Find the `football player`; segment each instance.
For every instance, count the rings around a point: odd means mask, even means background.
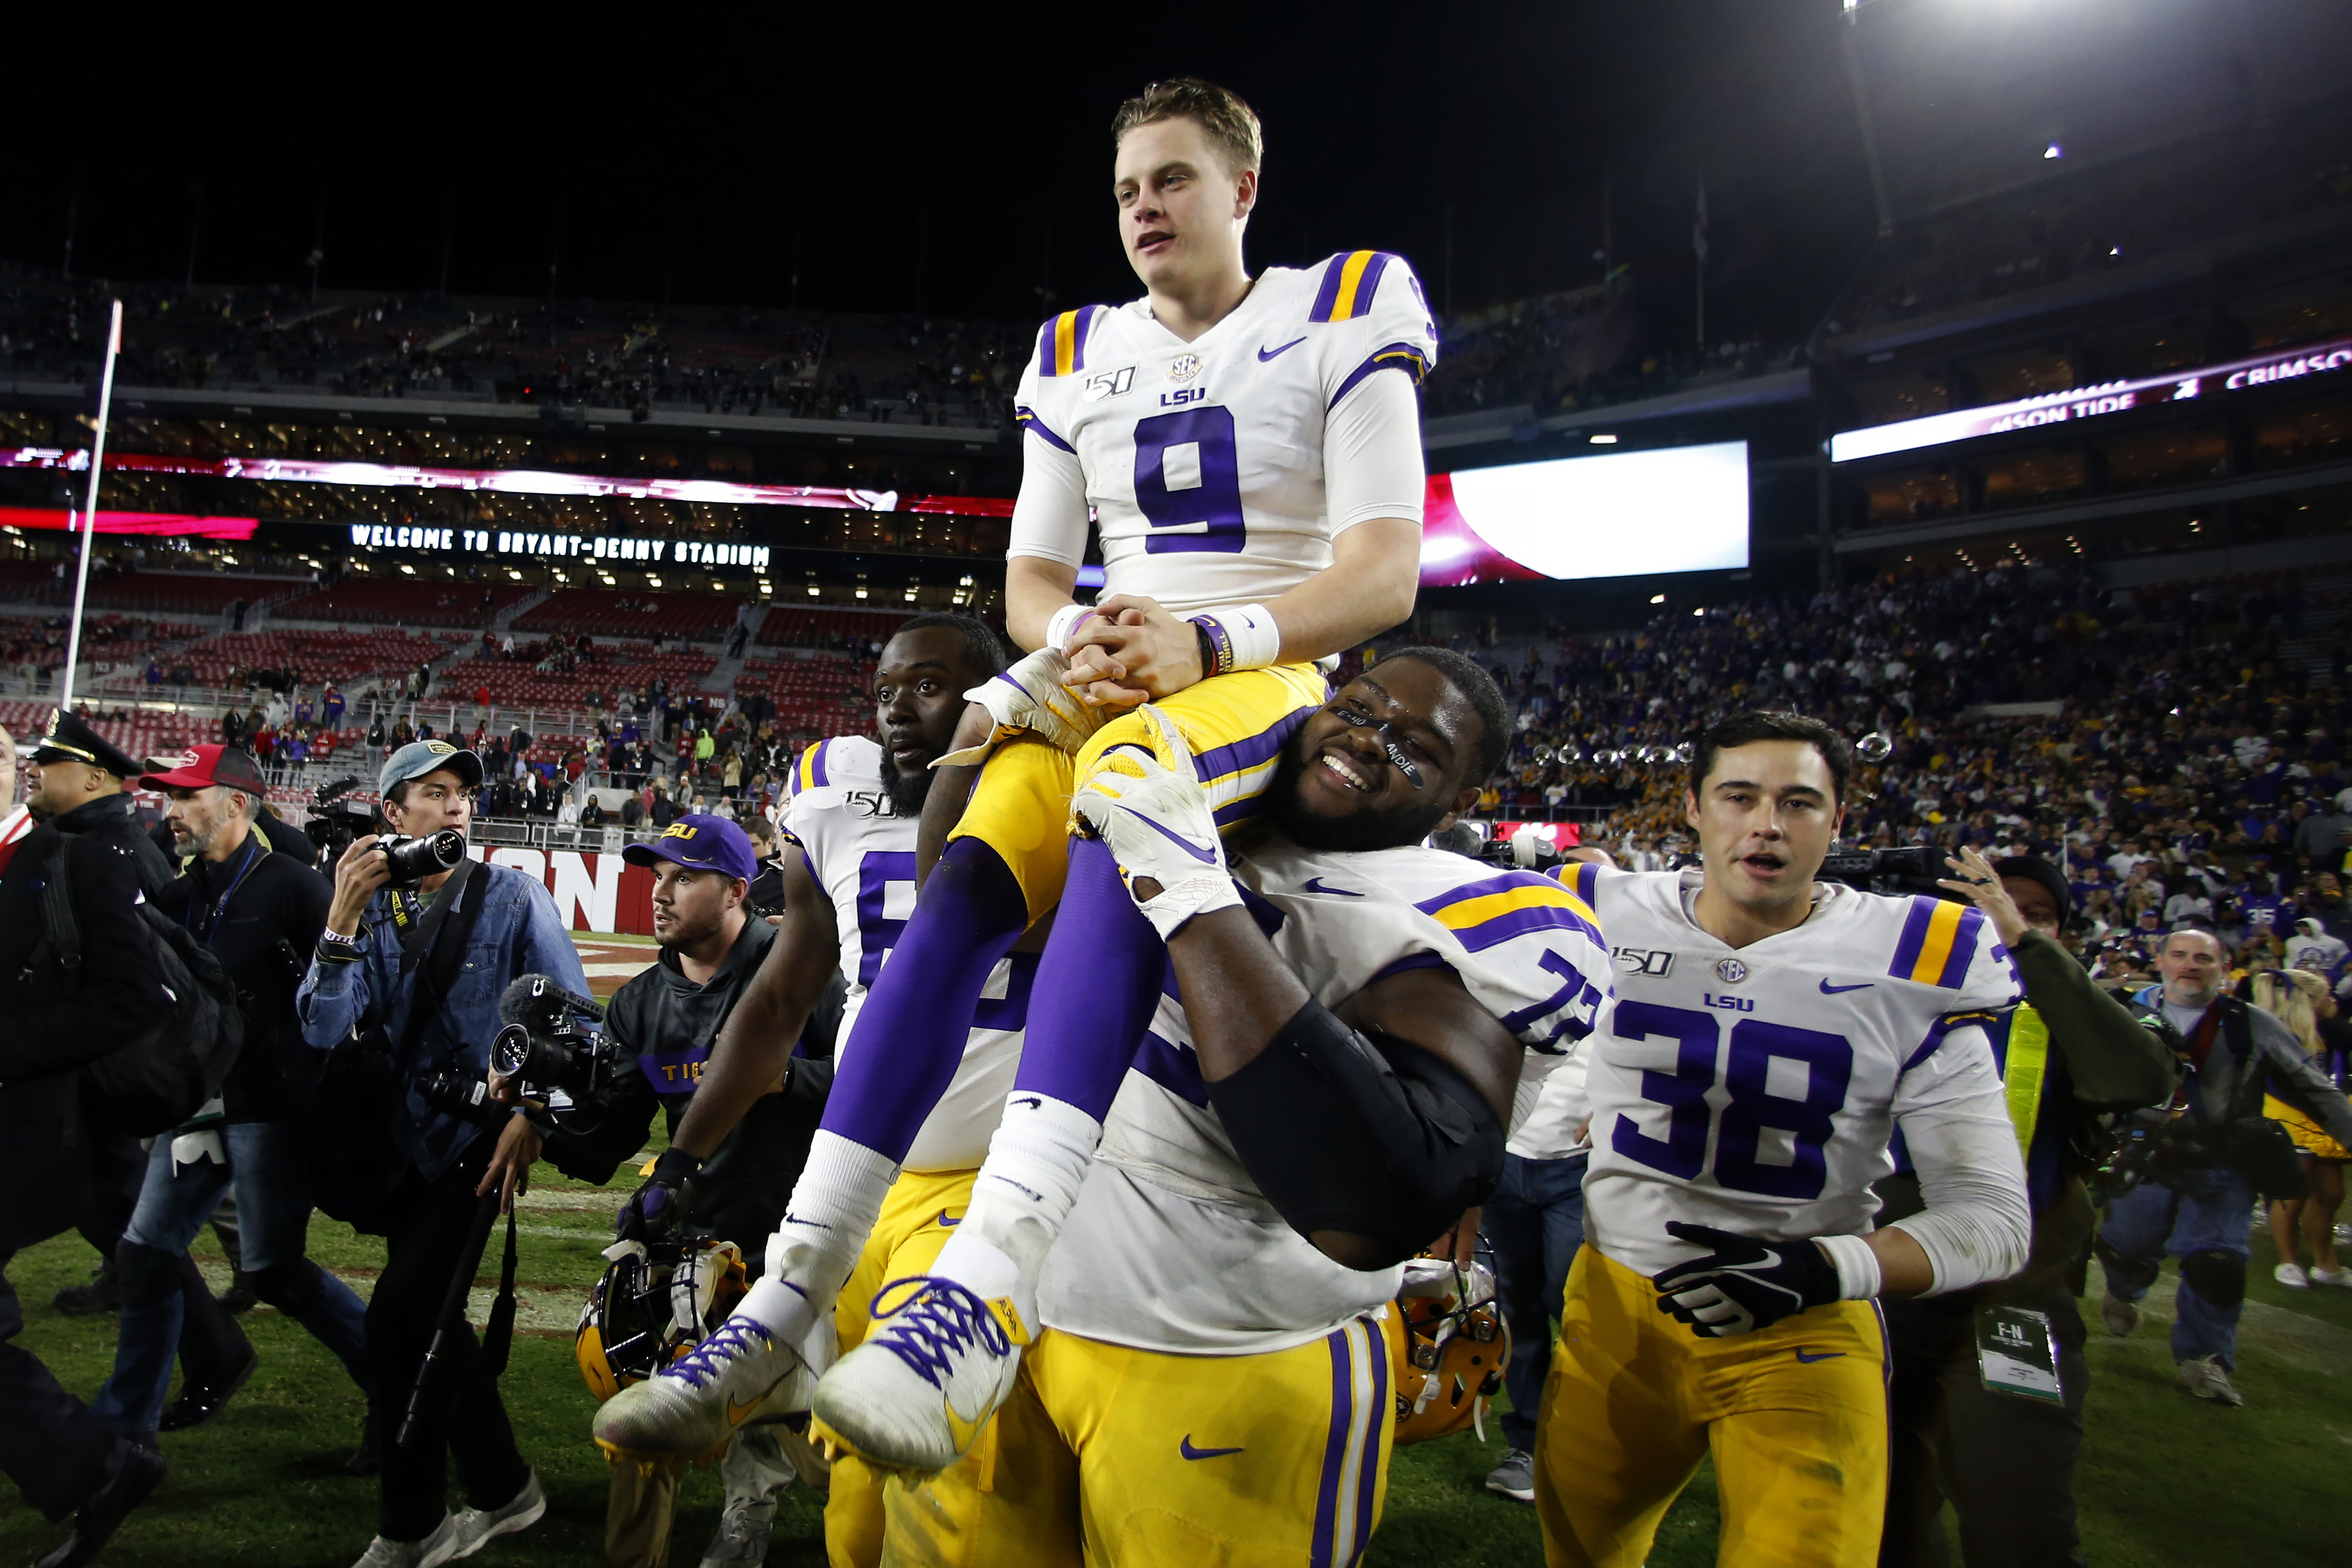
[[[889,1562],[966,1564],[1354,1563],[1379,1522],[1397,1401],[1389,1382],[1400,1261],[1449,1230],[1493,1185],[1524,1047],[1562,1051],[1590,1029],[1608,985],[1606,950],[1580,899],[1535,873],[1493,870],[1418,844],[1444,813],[1470,802],[1509,734],[1500,691],[1472,661],[1445,650],[1404,650],[1350,684],[1289,738],[1267,798],[1279,832],[1255,835],[1229,865],[1182,739],[1154,708],[1148,745],[1122,745],[1076,796],[1076,813],[1112,851],[1138,910],[1166,936],[1171,970],[1072,1213],[1044,1269],[1036,1331],[1006,1403],[976,1442],[990,1479],[983,1489],[969,1459],[942,1477],[896,1473],[886,1481]],[[937,1355],[959,1335],[1009,1338],[1013,1330],[971,1295],[936,1291],[892,1319],[885,1353]]]
[[[849,988],[836,1070],[863,1049],[888,1055],[888,1043],[852,1036],[846,1024],[866,1002],[915,900],[917,823],[935,776],[929,763],[947,749],[964,706],[962,692],[1003,668],[1002,643],[985,625],[966,616],[931,613],[908,619],[884,647],[876,672],[876,735],[835,738],[808,748],[792,771],[783,828],[784,915],[776,942],[716,1043],[676,1135],[634,1207],[665,1207],[652,1189],[679,1189],[779,1079],[807,1017],[836,968]],[[842,1344],[855,1345],[865,1331],[866,1305],[887,1279],[924,1271],[961,1219],[1012,1077],[1037,956],[1020,952],[995,963],[950,1086],[916,1135],[834,1318]],[[779,1360],[776,1382],[718,1405],[679,1396],[709,1374],[703,1362],[689,1355],[669,1377],[625,1388],[600,1410],[594,1431],[601,1444],[631,1456],[710,1452],[766,1401],[806,1405],[805,1379],[769,1398],[793,1363]],[[835,1461],[826,1507],[827,1539],[836,1564],[871,1564],[879,1558],[882,1513],[876,1476],[853,1455]]]
[[[1435,331],[1417,280],[1398,257],[1355,250],[1306,269],[1244,269],[1242,239],[1258,194],[1261,136],[1255,116],[1231,92],[1189,79],[1154,85],[1115,117],[1114,195],[1120,241],[1147,293],[1126,306],[1087,305],[1046,321],[1017,395],[1025,462],[1008,562],[1007,617],[1014,638],[1038,651],[977,693],[975,747],[958,757],[986,764],[858,1021],[811,1159],[776,1245],[773,1270],[741,1307],[745,1386],[774,1381],[764,1361],[796,1341],[840,1289],[914,1135],[951,1078],[986,977],[1015,942],[1051,909],[1061,912],[1040,963],[1024,1054],[969,1213],[928,1277],[991,1302],[1013,1347],[1036,1333],[1036,1271],[1076,1195],[1109,1107],[1154,1012],[1168,960],[1158,933],[1134,909],[1104,845],[1068,837],[1070,795],[1113,747],[1146,738],[1132,714],[1103,722],[1106,710],[1152,699],[1181,732],[1221,828],[1253,817],[1286,740],[1328,696],[1318,661],[1405,619],[1414,600],[1424,483],[1414,387],[1435,354]],[[979,1337],[949,1346],[944,1382],[868,1342],[839,1363],[830,1411],[858,1413],[842,1435],[880,1461],[935,1468],[968,1446],[972,1426],[950,1409],[984,1409],[1008,1387],[1016,1352]],[[1093,514],[1109,595],[1092,609],[1072,600]],[[734,1384],[720,1377],[702,1395],[721,1402]],[[996,1392],[947,1395],[969,1380]],[[898,1296],[910,1311],[933,1286]]]
[[[1929,897],[1890,899],[1813,879],[1838,831],[1851,753],[1827,725],[1792,714],[1750,712],[1720,721],[1696,743],[1685,812],[1700,837],[1702,869],[1637,874],[1581,864],[1561,875],[1598,912],[1612,942],[1616,994],[1587,1048],[1593,1152],[1585,1184],[1588,1245],[1573,1263],[1539,1420],[1535,1481],[1549,1563],[1633,1568],[1643,1562],[1663,1513],[1711,1450],[1722,1499],[1721,1562],[1859,1565],[1876,1562],[1886,1479],[1885,1350],[1874,1299],[1932,1295],[2007,1277],[2025,1263],[2031,1224],[2021,1160],[1983,1026],[2020,998],[2015,967],[1978,910]],[[1922,1184],[1925,1211],[1874,1231],[1872,1184],[1893,1170],[1888,1143],[1898,1126]]]

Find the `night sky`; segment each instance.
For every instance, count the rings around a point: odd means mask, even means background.
[[[1729,334],[1801,335],[1870,239],[1870,193],[1837,41],[1838,0],[1645,1],[1630,5],[986,8],[986,21],[939,24],[940,7],[876,7],[871,26],[825,30],[792,18],[727,21],[690,7],[543,12],[527,27],[441,9],[250,26],[228,12],[162,26],[80,26],[18,54],[0,121],[19,155],[14,194],[0,208],[0,258],[54,269],[77,189],[76,274],[172,280],[185,275],[199,182],[198,282],[302,286],[323,203],[326,287],[421,292],[438,282],[446,235],[451,292],[544,297],[558,230],[563,295],[691,302],[787,305],[815,309],[935,313],[1034,321],[1049,287],[1061,307],[1136,292],[1114,238],[1108,124],[1118,100],[1155,76],[1200,73],[1242,92],[1265,121],[1269,155],[1248,246],[1252,264],[1306,262],[1342,247],[1381,247],[1411,258],[1437,303],[1461,310],[1599,279],[1605,181],[1615,257],[1670,299],[1689,289],[1695,185],[1705,172],[1713,222],[1713,314]]]

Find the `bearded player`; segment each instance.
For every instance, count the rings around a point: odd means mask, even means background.
[[[776,942],[715,1045],[675,1137],[633,1205],[663,1211],[700,1165],[774,1084],[836,966],[848,988],[837,1069],[862,1048],[846,1026],[864,1004],[915,902],[917,824],[935,776],[929,764],[947,749],[964,707],[961,692],[1003,668],[1002,643],[985,625],[963,616],[932,614],[908,619],[885,646],[876,668],[876,734],[835,738],[808,748],[793,770],[784,814],[784,918]],[[833,1322],[843,1344],[855,1345],[864,1333],[866,1304],[887,1279],[924,1270],[960,1221],[1013,1075],[1036,958],[1027,952],[999,961],[989,978],[951,1084],[917,1135]],[[827,1543],[835,1564],[868,1566],[879,1559],[882,1510],[877,1477],[853,1455],[834,1465],[826,1508]],[[725,1444],[736,1423],[775,1411],[740,1401],[719,1411],[702,1451]],[[805,1378],[769,1405],[806,1407]],[[730,1336],[725,1326],[705,1344],[708,1354],[724,1353]],[[704,1363],[691,1355],[677,1372],[688,1386]],[[596,1434],[608,1447],[622,1448],[600,1412]]]
[[[1885,1337],[1874,1300],[1933,1295],[2012,1275],[2027,1258],[2031,1222],[2021,1161],[1984,1026],[2020,996],[2014,966],[1979,910],[1930,898],[1886,898],[1813,879],[1836,835],[1852,759],[1843,739],[1819,721],[1787,713],[1747,713],[1719,722],[1696,744],[1685,812],[1701,842],[1702,870],[1633,874],[1581,864],[1562,876],[1599,912],[1613,948],[1616,994],[1589,1046],[1592,1154],[1585,1186],[1588,1244],[1573,1264],[1539,1419],[1536,1486],[1549,1563],[1637,1568],[1668,1505],[1711,1451],[1722,1500],[1719,1562],[1847,1565],[1876,1563],[1887,1468]],[[1887,1144],[1898,1127],[1921,1178],[1925,1212],[1874,1231],[1872,1184],[1894,1169]]]
[[[1260,129],[1237,97],[1203,82],[1157,83],[1117,114],[1114,193],[1121,244],[1148,293],[1124,307],[1089,306],[1047,321],[1018,395],[1025,462],[1008,565],[1008,624],[1036,652],[975,696],[973,748],[957,760],[986,762],[896,952],[861,1013],[811,1159],[726,1367],[702,1388],[656,1378],[605,1407],[612,1436],[635,1450],[676,1450],[702,1441],[710,1408],[758,1394],[791,1373],[792,1345],[840,1289],[912,1139],[951,1077],[985,976],[1048,910],[1061,911],[1041,962],[1024,1057],[969,1212],[934,1266],[891,1305],[911,1314],[933,1297],[985,1303],[1005,1333],[951,1345],[938,1368],[877,1349],[890,1326],[838,1364],[818,1412],[856,1450],[884,1463],[935,1469],[953,1461],[1010,1385],[1019,1347],[1038,1331],[1034,1282],[1158,1002],[1168,957],[1157,931],[1134,908],[1104,845],[1068,838],[1069,799],[1112,747],[1146,739],[1140,719],[1103,714],[1150,698],[1180,730],[1221,828],[1252,818],[1285,740],[1328,693],[1315,661],[1357,645],[1409,616],[1416,583],[1423,484],[1414,386],[1435,354],[1435,331],[1417,281],[1399,258],[1357,250],[1307,269],[1244,270],[1241,241],[1258,193]],[[1110,595],[1092,610],[1072,602],[1093,512]]]
[[[1167,939],[1171,975],[1040,1287],[1042,1332],[1022,1360],[1013,1390],[965,1462],[943,1475],[889,1478],[886,1562],[1013,1568],[1013,1564],[1355,1563],[1379,1521],[1396,1401],[1388,1381],[1400,1261],[1447,1231],[1493,1186],[1524,1051],[1571,1047],[1597,1016],[1608,981],[1607,952],[1580,898],[1547,878],[1486,868],[1418,844],[1444,814],[1471,801],[1510,733],[1500,691],[1462,655],[1413,649],[1390,657],[1308,718],[1286,746],[1266,800],[1278,831],[1235,841],[1230,870],[1184,742],[1154,708],[1150,745],[1122,745],[1076,797],[1076,815],[1111,848],[1137,908]],[[891,1342],[937,1355],[960,1332],[988,1336],[1001,1325],[960,1300],[941,1298],[891,1320],[910,1325]]]

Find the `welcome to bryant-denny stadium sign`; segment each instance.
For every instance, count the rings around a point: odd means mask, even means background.
[[[767,570],[771,555],[770,546],[688,540],[638,538],[425,526],[352,524],[349,531],[352,545],[373,552],[572,558]]]

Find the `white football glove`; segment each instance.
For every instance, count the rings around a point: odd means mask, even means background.
[[[1030,654],[1004,671],[964,693],[966,700],[984,706],[997,723],[990,737],[980,744],[948,752],[934,761],[932,767],[974,765],[983,761],[998,743],[1024,733],[1035,735],[1066,752],[1076,754],[1101,724],[1103,715],[1061,682],[1070,667],[1066,656],[1056,648],[1045,648]]]
[[[1175,723],[1157,707],[1147,703],[1138,710],[1151,737],[1150,745],[1124,743],[1108,749],[1099,768],[1073,796],[1072,811],[1113,853],[1121,876],[1138,907],[1165,941],[1192,917],[1242,903],[1223,855],[1219,831],[1190,751]],[[1148,900],[1136,891],[1141,879],[1157,881],[1160,890]]]

